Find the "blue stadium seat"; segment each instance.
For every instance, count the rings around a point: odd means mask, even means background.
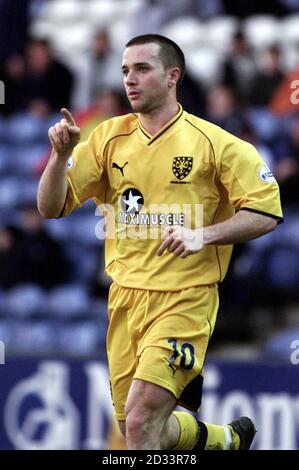
[[[66,319],[77,318],[83,316],[85,316],[88,311],[89,305],[89,300],[88,295],[86,289],[82,285],[76,284],[67,284],[62,286],[52,289],[48,295],[48,308],[49,314],[62,319]]]
[[[105,328],[100,328],[99,322],[86,321],[81,322],[77,322],[73,324],[61,327],[59,331],[59,339],[61,352],[67,354],[79,356],[96,354],[105,344],[106,332]]]
[[[39,286],[32,284],[23,284],[10,289],[7,294],[6,299],[6,306],[8,315],[18,317],[24,318],[43,315],[46,310],[46,303],[47,297],[44,291]]]
[[[3,117],[0,116],[0,142],[2,143],[6,143],[7,141],[7,119]]]
[[[99,221],[99,217],[97,217],[93,214],[86,214],[80,215],[82,214],[77,213],[72,219],[73,224],[72,231],[73,240],[83,244],[90,245],[94,245],[98,246],[102,243],[96,236],[95,230],[97,222]]]
[[[57,327],[49,321],[44,320],[42,321],[25,321],[16,323],[14,330],[14,341],[11,346],[15,353],[21,354],[36,355],[55,354],[57,351],[58,338],[57,340]]]
[[[263,141],[271,143],[279,134],[280,130],[280,122],[278,118],[265,108],[249,108],[247,115],[250,125],[258,138]]]
[[[14,161],[13,157],[12,159],[11,146],[7,144],[1,143],[0,146],[0,174],[4,175],[10,173],[14,168]]]
[[[48,130],[49,124],[48,119],[43,120],[36,117],[29,113],[22,113],[14,116],[8,120],[7,125],[7,137],[9,142],[13,145],[23,145],[35,143],[40,143],[49,144],[48,135]]]
[[[35,175],[36,169],[40,162],[47,153],[49,148],[48,144],[41,144],[37,143],[35,144],[18,145],[11,148],[14,156],[14,165],[15,171],[20,174],[29,175]]]
[[[299,284],[299,248],[290,244],[286,245],[282,244],[281,245],[273,246],[268,250],[266,262],[266,283],[273,289],[292,291],[291,290],[297,291]]]
[[[298,351],[299,345],[299,328],[289,328],[284,330],[283,330],[276,333],[268,340],[262,352],[265,359],[277,360],[281,360],[285,361],[290,364],[292,361],[291,355],[295,352],[295,347]],[[299,352],[297,356],[299,359]]]
[[[280,42],[282,31],[282,24],[278,19],[271,15],[262,14],[258,15],[253,15],[246,18],[243,23],[243,26],[246,37],[250,45],[258,49],[264,49],[273,45]]]
[[[20,179],[14,176],[10,176],[8,177],[4,177],[0,178],[0,209],[12,208],[17,206],[18,203],[22,197],[21,185],[20,184]]]
[[[5,351],[5,352],[9,352],[11,348],[11,346],[14,340],[14,337],[12,325],[10,320],[6,319],[0,319],[0,340],[4,343]]]
[[[68,243],[75,243],[82,246],[93,246],[97,247],[103,245],[103,240],[98,239],[95,232],[97,223],[99,222],[100,218],[95,216],[90,210],[86,211],[82,211],[81,208],[79,210],[71,214],[70,216],[56,220],[51,220],[46,223],[47,230],[57,239]]]
[[[83,246],[76,243],[71,243],[66,246],[65,250],[68,258],[71,262],[73,267],[71,275],[73,282],[79,282],[88,283],[95,275],[98,269],[99,259],[99,248],[87,247]]]
[[[38,184],[39,184],[38,180],[33,178],[31,179],[28,178],[23,180],[22,188],[22,192],[21,193],[22,197],[19,198],[18,202],[21,207],[24,204],[31,204],[36,205],[36,201],[38,188]]]
[[[1,316],[6,314],[6,294],[1,288],[0,290],[0,316]],[[1,340],[1,336],[0,338]]]
[[[72,241],[71,233],[72,223],[70,217],[72,216],[58,219],[45,220],[44,225],[48,233],[50,233],[52,237],[59,241],[67,243]]]

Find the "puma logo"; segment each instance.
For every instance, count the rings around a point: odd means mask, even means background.
[[[124,175],[124,168],[128,163],[127,161],[121,168],[117,163],[113,162],[112,163],[112,168],[114,168],[120,171],[123,177]]]

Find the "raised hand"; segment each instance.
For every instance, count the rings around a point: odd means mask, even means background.
[[[61,112],[64,117],[57,123],[49,129],[48,133],[51,144],[53,148],[57,153],[60,156],[67,158],[71,155],[73,149],[78,143],[80,139],[80,128],[76,124],[75,120],[69,110],[65,108],[61,108]]]

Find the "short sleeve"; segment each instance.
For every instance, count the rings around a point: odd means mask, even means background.
[[[244,209],[270,216],[282,222],[282,212],[278,185],[271,171],[259,154],[253,145],[250,144],[226,133],[230,137],[220,151],[219,159],[220,177],[221,182],[227,191],[229,200],[231,204],[236,210],[240,210]]]
[[[87,141],[80,143],[75,147],[71,156],[68,161],[67,179],[68,181],[68,190],[65,204],[60,217],[65,216],[72,212],[75,208],[79,207],[87,200],[91,198],[96,198],[100,199],[104,189],[104,164],[103,157],[101,153],[101,134],[97,127],[91,134]]]

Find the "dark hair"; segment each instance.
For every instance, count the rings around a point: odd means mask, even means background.
[[[144,35],[136,36],[127,43],[125,47],[129,47],[133,45],[140,45],[144,44],[153,43],[160,45],[159,57],[163,64],[165,69],[168,69],[172,67],[179,67],[181,74],[177,84],[178,87],[181,83],[185,73],[185,58],[183,53],[179,46],[173,41],[168,38],[161,35],[155,34],[146,34]]]

